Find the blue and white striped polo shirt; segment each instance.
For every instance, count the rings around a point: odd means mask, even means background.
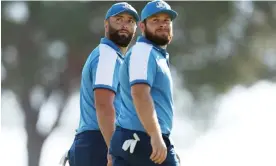
[[[120,68],[119,76],[120,86],[120,90],[122,101],[122,107],[120,111],[120,114],[116,121],[116,125],[120,126],[120,127],[132,130],[145,131],[145,130],[138,117],[134,107],[133,100],[131,96],[131,86],[138,83],[143,83],[147,84],[152,88],[150,93],[153,99],[154,103],[154,107],[157,114],[158,120],[163,134],[169,134],[172,128],[173,108],[172,90],[173,90],[172,80],[168,61],[169,55],[166,50],[161,48],[145,38],[146,37],[140,36],[137,41],[133,48],[128,51],[122,64]]]
[[[99,130],[97,119],[96,112],[94,97],[94,90],[97,88],[103,88],[108,89],[115,92],[116,94],[114,102],[114,106],[116,111],[116,116],[118,116],[118,112],[121,106],[121,100],[118,86],[119,84],[118,76],[119,72],[119,68],[123,60],[123,57],[120,50],[118,46],[113,43],[113,42],[106,38],[102,38],[100,44],[92,52],[89,56],[83,68],[80,89],[80,118],[79,127],[77,130],[77,134],[87,130]]]

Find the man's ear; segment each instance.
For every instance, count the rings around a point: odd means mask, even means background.
[[[139,22],[138,25],[142,33],[145,31],[145,26],[146,26],[144,22]]]
[[[107,33],[108,31],[108,24],[109,24],[108,20],[104,20],[104,28]]]

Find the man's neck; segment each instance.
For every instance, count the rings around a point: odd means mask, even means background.
[[[122,54],[125,55],[127,51],[127,48],[129,47],[122,47],[118,45],[115,43],[120,49]],[[105,37],[109,39],[110,40],[108,36],[107,35],[106,33],[105,36]]]
[[[167,45],[163,45],[165,46],[160,46],[161,48],[166,49],[167,47]]]
[[[158,45],[156,43],[156,45],[164,49],[168,48],[167,47],[167,45],[162,45],[164,46]],[[146,38],[144,33],[142,33],[142,36],[148,40],[150,39]],[[151,40],[151,42],[152,42],[152,41]],[[154,42],[153,43],[155,44]]]
[[[118,46],[120,49],[123,55],[125,55],[127,51],[127,47],[122,47]]]

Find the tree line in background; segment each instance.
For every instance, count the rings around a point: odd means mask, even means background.
[[[70,95],[78,89],[82,67],[89,53],[98,45],[100,38],[104,36],[103,20],[107,10],[115,2],[45,2],[30,2],[1,2],[2,16],[1,20],[2,26],[1,38],[2,60],[1,64],[2,70],[2,91],[9,90],[16,94],[18,102],[25,116],[25,126],[27,133],[28,166],[38,166],[43,143],[52,132],[59,124],[59,120]],[[260,79],[276,80],[276,62],[275,58],[276,52],[275,48],[276,42],[276,2],[253,2],[249,1],[233,2],[175,2],[168,2],[180,14],[174,23],[174,40],[168,48],[172,65],[183,75],[185,88],[192,93],[195,99],[200,99],[200,88],[207,85],[212,88],[215,94],[223,93],[236,84],[249,85]],[[56,106],[58,110],[58,115],[54,124],[48,133],[40,133],[36,127],[39,117],[39,112],[42,106],[53,96],[57,98],[59,102]],[[27,15],[16,21],[11,19],[10,12],[16,3],[27,7]],[[43,99],[34,104],[30,96],[37,90],[43,94]],[[140,13],[146,2],[130,2]]]

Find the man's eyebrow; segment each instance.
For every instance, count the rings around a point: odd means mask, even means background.
[[[150,17],[150,19],[159,18],[163,16],[154,15]],[[165,19],[171,19],[170,16],[165,16]]]
[[[119,15],[114,16],[116,17],[123,18],[125,16],[123,16],[119,14]],[[134,19],[132,16],[128,16],[128,20],[129,19],[135,20]]]
[[[121,18],[124,16],[120,15],[116,15],[113,17],[116,17],[119,18],[117,17]]]

